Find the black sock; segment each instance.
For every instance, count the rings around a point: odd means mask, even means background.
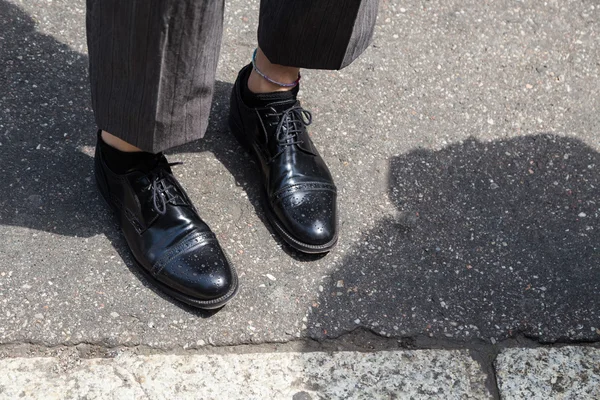
[[[124,174],[131,170],[136,169],[144,170],[152,166],[157,158],[156,154],[145,152],[123,152],[105,143],[99,135],[98,141],[98,145],[100,145],[104,161],[112,172],[116,174]]]
[[[287,91],[281,91],[266,93],[255,93],[250,90],[248,86],[248,80],[251,72],[250,68],[244,79],[242,87],[242,101],[249,107],[264,107],[271,103],[295,99],[299,90],[299,85]]]

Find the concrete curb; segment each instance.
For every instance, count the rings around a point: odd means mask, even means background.
[[[320,399],[383,399],[398,398],[483,399],[491,397],[485,386],[486,376],[465,350],[418,350],[414,351],[389,351],[370,353],[348,352],[324,353],[267,353],[181,356],[173,355],[138,356],[130,354],[123,354],[111,359],[81,359],[73,363],[62,362],[57,358],[16,358],[0,360],[0,399],[180,399],[290,399],[297,400]]]
[[[510,349],[503,351],[496,360],[496,372],[501,395],[504,400],[515,399],[600,399],[600,349],[587,347],[571,347],[558,348]]]

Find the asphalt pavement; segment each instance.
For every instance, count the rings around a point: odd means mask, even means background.
[[[382,0],[373,43],[360,59],[342,71],[304,71],[300,97],[305,107],[313,112],[312,138],[330,167],[338,187],[341,235],[338,247],[325,257],[305,257],[287,248],[270,230],[260,205],[259,178],[253,161],[242,150],[227,129],[228,97],[238,70],[249,62],[255,43],[259,1],[226,1],[225,33],[209,130],[203,140],[169,151],[169,160],[185,162],[174,171],[240,273],[241,287],[238,298],[217,313],[198,312],[160,294],[136,273],[123,239],[94,187],[92,167],[95,127],[88,88],[84,0],[0,0],[0,346],[97,346],[101,348],[142,347],[164,352],[253,344],[308,343],[370,334],[394,347],[471,349],[481,345],[493,352],[518,342],[527,346],[596,345],[600,340],[600,177],[600,5],[594,0],[574,1]]]

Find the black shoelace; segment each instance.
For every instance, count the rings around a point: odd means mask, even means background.
[[[279,120],[276,131],[275,137],[282,149],[268,161],[271,162],[285,151],[286,146],[303,143],[303,141],[298,139],[298,135],[304,129],[312,123],[312,115],[310,111],[303,109],[297,102],[297,104],[286,110],[278,114],[273,108],[273,113],[269,114],[266,114],[266,117],[277,117]],[[274,126],[275,122],[271,122],[270,125]]]
[[[177,197],[183,198],[183,190],[175,180],[170,179],[169,175],[165,176],[164,170],[173,166],[184,164],[181,162],[166,163],[168,162],[161,160],[156,167],[149,172],[150,179],[152,183],[151,189],[152,191],[152,198],[154,210],[159,214],[162,215],[166,214],[167,203],[172,202]],[[173,195],[171,188],[176,188],[181,193],[177,196]]]

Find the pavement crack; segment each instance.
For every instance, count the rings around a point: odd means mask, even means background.
[[[494,362],[496,355],[506,348],[522,348],[578,346],[586,346],[600,348],[600,342],[567,340],[544,343],[520,333],[510,338],[498,341],[494,344],[485,339],[472,339],[464,341],[454,339],[429,337],[428,335],[413,335],[389,337],[367,327],[357,327],[334,336],[320,337],[305,336],[284,341],[267,341],[260,343],[215,344],[211,343],[204,345],[157,347],[138,343],[114,344],[108,340],[90,341],[81,341],[74,343],[51,344],[30,340],[11,342],[0,344],[0,358],[15,357],[51,356],[76,353],[80,358],[112,358],[124,352],[139,354],[189,354],[200,353],[207,354],[273,352],[284,351],[315,352],[352,351],[369,352],[395,350],[469,350],[481,353],[486,357],[486,363]]]

